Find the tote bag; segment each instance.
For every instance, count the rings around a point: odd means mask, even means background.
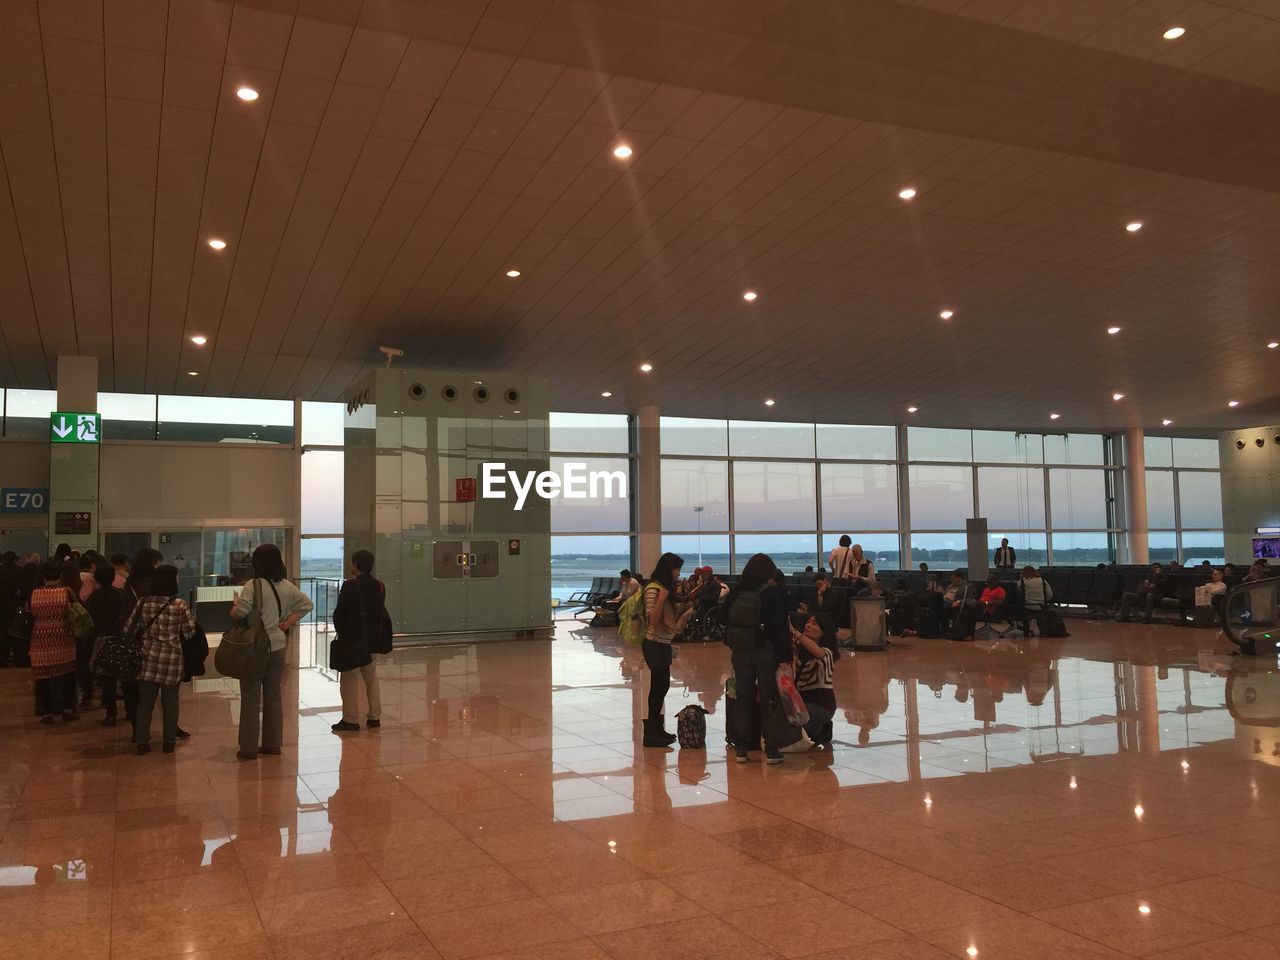
[[[214,664],[221,676],[241,680],[261,682],[265,676],[270,655],[270,639],[262,620],[262,593],[255,578],[253,606],[248,616],[234,621],[224,634],[215,652]]]

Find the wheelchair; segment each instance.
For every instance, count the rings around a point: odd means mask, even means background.
[[[725,627],[720,621],[718,615],[721,604],[716,602],[699,606],[690,616],[682,632],[672,641],[678,643],[700,643],[725,642]]]

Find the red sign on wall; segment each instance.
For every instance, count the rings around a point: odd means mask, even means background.
[[[477,493],[477,480],[474,478],[463,478],[455,480],[455,502],[475,502]]]

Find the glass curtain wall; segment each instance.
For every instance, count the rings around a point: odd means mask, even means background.
[[[342,581],[345,577],[343,496],[344,492],[344,432],[345,410],[342,403],[302,401],[301,406],[301,544],[299,564],[299,576]]]
[[[1177,561],[1191,567],[1206,560],[1216,564],[1225,562],[1219,453],[1218,441],[1214,439],[1146,436],[1144,442],[1150,559],[1154,562]]]
[[[882,569],[902,567],[904,542],[910,544],[911,562],[953,566],[967,561],[966,519],[980,514],[989,520],[991,551],[1007,536],[1023,563],[1093,563],[1113,560],[1117,526],[1109,505],[1117,468],[1111,463],[1109,438],[1099,435],[1047,435],[1006,432],[896,427],[703,420],[667,417],[661,421],[663,547],[720,569],[737,573],[753,552],[768,551],[786,572],[824,564],[841,536],[848,533]]]
[[[550,413],[551,469],[561,475],[566,463],[583,464],[587,472],[623,472],[627,477],[628,498],[610,497],[602,484],[597,487],[595,496],[570,501],[562,497],[551,500],[552,605],[565,602],[572,595],[590,588],[595,577],[617,578],[621,570],[633,566],[632,461],[629,418],[625,415]]]

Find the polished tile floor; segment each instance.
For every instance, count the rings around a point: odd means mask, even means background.
[[[336,685],[310,669],[288,674],[285,755],[242,765],[235,757],[236,685],[210,678],[183,692],[182,723],[195,735],[172,755],[133,756],[124,728],[102,729],[95,711],[76,723],[45,728],[34,720],[26,671],[0,670],[0,958],[398,959],[403,958],[856,958],[860,959],[1144,957],[1249,960],[1280,955],[1280,682],[1273,664],[1230,658],[1214,631],[1071,621],[1072,639],[977,645],[927,640],[900,641],[889,653],[847,656],[838,663],[835,750],[789,757],[782,767],[725,763],[721,693],[728,663],[723,646],[679,647],[667,713],[696,701],[711,710],[707,751],[642,751],[635,738],[646,676],[636,650],[620,648],[612,634],[562,622],[555,642],[402,651],[383,666],[384,728],[337,738],[327,728],[338,718]]]

